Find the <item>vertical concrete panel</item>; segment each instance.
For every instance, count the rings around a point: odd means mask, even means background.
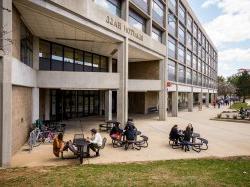
[[[112,120],[112,92],[111,90],[107,90],[106,92],[105,90],[105,118],[106,122],[108,120]]]
[[[29,88],[17,86],[13,86],[12,89],[12,141],[12,154],[13,154],[19,150],[20,148],[27,140],[32,123],[32,118],[33,112],[32,107],[33,99],[33,92],[32,88]]]
[[[32,88],[32,120],[33,124],[38,118],[39,120],[39,97],[40,99],[39,94],[39,88]]]
[[[188,111],[191,112],[193,111],[193,99],[194,95],[193,97],[193,92],[189,92],[191,93],[188,93]]]
[[[12,0],[0,0],[0,6],[5,8],[0,16],[2,21],[0,26],[7,32],[1,37],[3,38],[2,43],[4,53],[1,62],[1,70],[0,74],[1,78],[0,77],[1,82],[0,87],[1,85],[0,112],[1,110],[0,123],[0,166],[9,166],[11,158],[12,153],[11,148],[12,142],[12,138],[11,134],[12,130],[12,96],[11,73],[12,51],[12,43],[9,41],[12,41]]]
[[[174,92],[172,92],[172,115],[173,117],[177,117],[178,115],[178,91]]]
[[[161,81],[161,91],[159,93],[159,120],[164,121],[166,120],[167,110],[167,97],[166,80],[167,80],[166,77],[166,59],[162,60],[160,60],[159,67],[159,77]]]
[[[121,43],[118,48],[118,58],[117,60],[118,72],[120,75],[120,84],[119,88],[117,92],[117,120],[123,125],[125,125],[126,122],[128,117],[128,38],[125,38],[124,42]]]

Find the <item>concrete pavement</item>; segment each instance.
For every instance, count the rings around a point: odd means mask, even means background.
[[[203,111],[199,111],[196,107],[193,112],[180,112],[178,117],[168,117],[167,121],[158,121],[157,115],[139,115],[134,117],[135,123],[138,129],[144,134],[149,137],[149,147],[139,151],[135,150],[130,150],[126,151],[122,148],[113,148],[108,133],[102,133],[102,136],[108,139],[105,149],[101,150],[101,156],[96,158],[92,158],[84,160],[84,164],[95,163],[111,163],[122,162],[145,161],[192,158],[213,157],[221,157],[245,155],[250,155],[250,124],[222,122],[209,120],[210,118],[214,117],[219,113],[223,111],[223,108],[217,109],[203,107]],[[193,151],[185,152],[182,150],[173,150],[168,144],[168,138],[171,127],[175,124],[178,124],[181,129],[184,129],[188,123],[192,123],[195,132],[200,133],[202,137],[208,139],[209,143],[209,150],[198,153]],[[28,147],[26,145],[12,158],[12,167],[21,166],[30,166],[53,165],[78,164],[79,160],[74,159],[66,160],[55,158],[52,152],[52,145],[41,145],[29,153],[23,150]],[[68,127],[65,134],[65,140],[73,139],[73,133],[80,133],[82,128],[86,137],[90,135],[89,130],[94,127],[98,127],[101,122],[101,118],[93,118],[84,122],[74,121],[68,122]],[[64,156],[72,156],[72,153],[68,152]]]

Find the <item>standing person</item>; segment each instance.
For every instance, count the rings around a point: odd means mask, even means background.
[[[102,138],[100,134],[101,133],[98,133],[96,129],[91,129],[91,133],[92,137],[90,139],[88,136],[87,141],[91,142],[90,143],[88,147],[97,154],[96,155],[96,156],[100,156],[99,151],[99,149],[102,145]]]
[[[214,108],[216,108],[216,102],[214,100],[213,103]]]

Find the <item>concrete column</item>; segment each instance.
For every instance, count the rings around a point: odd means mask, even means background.
[[[189,92],[191,93],[188,93],[188,112],[192,112],[193,110],[193,92]]]
[[[45,100],[45,120],[50,120],[50,108],[51,110],[50,103],[50,90],[48,89],[46,89]]]
[[[148,0],[149,13],[150,19],[147,20],[146,25],[146,32],[150,37],[152,34],[152,18],[153,20],[152,15],[152,0]]]
[[[126,21],[128,21],[129,13],[129,1],[127,0],[123,1],[122,2],[121,17],[123,19]]]
[[[111,90],[107,90],[106,92],[105,90],[105,119],[106,121],[111,120],[112,120],[112,92]]]
[[[206,95],[206,107],[209,107],[209,92],[207,92]]]
[[[203,102],[203,98],[202,100],[203,96],[203,93],[202,92],[198,94],[198,98],[199,106],[198,106],[200,110],[202,110]]]
[[[172,92],[172,117],[177,117],[178,115],[178,91],[174,91],[176,92]]]
[[[39,70],[39,38],[37,37],[33,37],[33,69],[38,70]]]
[[[117,66],[118,72],[120,75],[120,83],[119,88],[117,91],[117,119],[123,126],[127,122],[128,114],[128,38],[125,38],[123,42],[118,46],[118,53]]]
[[[167,106],[167,94],[166,79],[167,81],[166,76],[166,59],[162,60],[159,61],[160,72],[159,72],[161,83],[161,91],[159,93],[159,120],[164,121],[166,120],[167,110],[166,112]]]
[[[38,118],[39,120],[39,88],[32,88],[32,120],[33,124]]]
[[[12,153],[12,148],[11,150],[12,142],[12,86],[11,79],[12,57],[12,27],[12,0],[0,0],[0,26],[1,30],[6,31],[6,34],[1,34],[0,46],[2,46],[2,52],[0,49],[0,166],[4,167],[8,167],[10,164]]]

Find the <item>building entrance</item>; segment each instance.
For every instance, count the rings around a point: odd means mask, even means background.
[[[52,120],[64,120],[83,117],[88,116],[98,115],[100,110],[100,91],[96,91],[76,90],[51,90],[50,92],[51,106],[51,112],[50,116]]]

